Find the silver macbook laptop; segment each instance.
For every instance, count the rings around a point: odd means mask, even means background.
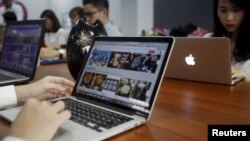
[[[44,28],[45,20],[31,20],[29,21],[22,21],[8,22],[3,42],[2,50],[0,54],[0,85],[18,84],[32,80],[35,74],[38,59],[40,50],[40,43],[44,33]]]
[[[231,50],[230,41],[228,38],[224,37],[202,38],[198,37],[199,38],[193,37],[195,38],[189,37],[175,37],[175,44],[172,51],[167,69],[164,77],[170,78],[186,80],[190,80],[204,82],[214,83],[221,84],[232,85],[239,81],[243,79],[243,77],[232,78],[231,65]]]
[[[165,70],[174,39],[170,37],[96,37],[92,45],[88,56],[79,75],[73,92],[73,96],[61,99],[66,103],[66,108],[71,110],[72,118],[64,123],[62,125],[53,139],[58,141],[101,140],[105,139],[145,123],[150,118],[161,83]],[[12,122],[21,108],[17,108],[8,110],[2,111],[1,110],[0,115]]]

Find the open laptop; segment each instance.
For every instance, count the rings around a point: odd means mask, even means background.
[[[164,77],[170,78],[186,80],[190,80],[204,82],[214,83],[221,84],[232,85],[239,81],[243,79],[243,77],[232,78],[231,65],[231,49],[230,40],[225,37],[214,37],[210,38],[194,37],[175,37],[175,44],[173,48],[167,69]]]
[[[1,52],[2,46],[5,32],[5,26],[1,26],[0,24],[0,54]]]
[[[66,108],[71,110],[72,116],[71,120],[64,122],[53,139],[54,140],[66,141],[91,140],[102,140],[142,124],[149,120],[159,90],[174,40],[170,37],[96,37],[94,40],[87,58],[80,72],[73,92],[73,96],[60,99],[66,102]],[[9,120],[13,121],[21,107],[18,108],[2,111],[1,110],[0,115]]]
[[[35,74],[38,58],[39,56],[41,39],[43,38],[44,34],[44,30],[45,20],[29,20],[27,21],[20,21],[8,22],[5,33],[3,43],[2,50],[0,54],[0,85],[18,84],[32,80]]]

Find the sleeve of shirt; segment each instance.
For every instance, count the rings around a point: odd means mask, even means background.
[[[250,59],[248,60],[247,60],[242,64],[242,68],[249,74],[250,74]]]
[[[6,86],[0,87],[0,109],[3,109],[8,107],[13,106],[17,104],[17,99],[15,90],[14,85],[9,85],[11,86]]]
[[[25,141],[25,140],[18,138],[10,136],[5,137],[2,141]]]
[[[57,44],[62,45],[67,43],[67,40],[69,33],[65,30],[61,28],[60,28],[57,33],[56,35],[57,37],[56,36],[57,40]]]
[[[117,27],[114,26],[110,23],[108,23],[104,25],[104,27],[109,37],[110,36],[122,36],[121,32],[119,31]]]
[[[213,36],[213,34],[214,33],[211,32],[207,33],[202,37],[207,38],[208,38]]]
[[[21,6],[16,4],[14,5],[16,6],[13,6],[15,12],[17,17],[18,22],[19,21],[23,20],[24,14],[24,13]]]
[[[249,76],[250,74],[250,59],[242,62],[237,62],[234,60],[232,64],[232,66],[240,68],[245,71]]]

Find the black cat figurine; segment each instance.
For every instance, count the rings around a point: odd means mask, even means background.
[[[107,36],[106,30],[105,29],[101,21],[99,20],[97,20],[92,26],[88,25],[82,21],[80,20],[78,20],[73,26],[70,32],[67,43],[67,62],[68,68],[71,74],[75,80],[76,80],[83,64],[84,60],[85,60],[94,37],[97,36]]]

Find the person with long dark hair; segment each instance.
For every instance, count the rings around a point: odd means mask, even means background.
[[[15,1],[13,0],[3,0],[1,1],[3,5],[0,8],[0,25],[4,25],[7,23],[5,22],[12,21],[19,21],[24,20],[24,16],[25,14],[21,5]]]
[[[41,51],[41,58],[52,58],[59,57],[66,56],[65,54],[61,54],[61,47],[66,44],[68,36],[68,32],[64,29],[62,28],[60,23],[56,15],[53,10],[47,9],[41,13],[41,14],[40,18],[44,18],[46,21],[46,30],[44,39],[44,43],[46,48],[42,48]]]
[[[247,0],[214,0],[214,6],[213,10],[214,14],[214,30],[212,36],[215,37],[226,37],[230,38],[231,43],[232,59],[232,66],[234,74],[234,76],[245,76],[245,81],[250,81],[250,44],[249,40],[250,30],[250,14],[249,12],[250,8]]]

